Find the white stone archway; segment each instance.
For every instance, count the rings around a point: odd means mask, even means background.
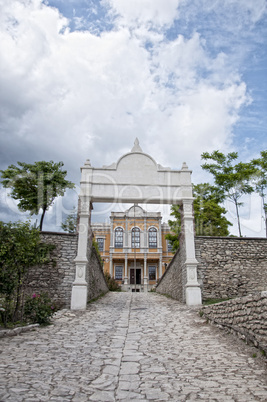
[[[187,275],[186,292],[186,304],[191,305],[201,304],[201,290],[197,278],[197,261],[195,257],[194,232],[194,227],[192,209],[193,198],[192,193],[191,172],[184,162],[180,170],[174,170],[158,165],[151,156],[143,152],[136,138],[132,151],[120,157],[117,163],[99,168],[92,167],[88,159],[81,169],[81,176],[79,219],[78,252],[75,260],[76,268],[76,275],[72,290],[71,308],[77,310],[85,309],[87,304],[87,283],[86,279],[88,235],[90,226],[91,205],[95,202],[118,203],[129,203],[176,204],[183,205],[183,232],[185,244],[185,262]]]

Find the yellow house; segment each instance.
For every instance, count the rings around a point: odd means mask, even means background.
[[[104,265],[104,271],[108,272],[122,285],[122,289],[126,291],[138,292],[150,290],[157,282],[164,272],[173,255],[169,242],[165,239],[165,235],[170,232],[168,225],[161,222],[162,218],[160,213],[147,212],[138,205],[134,205],[129,209],[124,212],[111,212],[110,224],[92,224],[92,228]]]

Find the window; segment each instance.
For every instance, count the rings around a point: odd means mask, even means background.
[[[148,232],[149,242],[149,248],[157,248],[157,229],[152,227],[153,228],[150,228]]]
[[[171,253],[172,253],[172,245],[170,241],[168,239],[167,242],[167,251]]]
[[[156,267],[154,266],[149,266],[149,280],[156,280]]]
[[[119,227],[115,229],[115,248],[123,248],[123,228]]]
[[[122,280],[123,268],[122,266],[115,266],[115,279],[118,280]]]
[[[140,248],[140,229],[136,227],[135,226],[132,230],[132,248]]]
[[[97,241],[98,247],[99,252],[103,252],[104,250],[104,238],[97,238],[96,241]]]

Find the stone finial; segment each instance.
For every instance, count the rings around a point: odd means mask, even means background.
[[[188,167],[185,161],[184,163],[183,161],[182,168],[181,170],[188,170]]]
[[[132,148],[131,152],[143,152],[139,144],[139,142],[138,138],[136,138],[134,144],[133,148]]]
[[[86,166],[91,166],[90,159],[87,159],[85,163],[83,164]]]

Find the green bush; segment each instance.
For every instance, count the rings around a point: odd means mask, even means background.
[[[51,260],[50,253],[55,247],[54,245],[46,244],[41,241],[39,229],[31,227],[31,222],[25,222],[5,223],[0,221],[0,299],[3,299],[0,303],[0,324],[6,327],[10,324],[20,321],[24,322],[23,309],[25,290],[27,287],[28,273],[31,267],[42,264],[46,264]]]
[[[116,281],[109,273],[105,272],[104,274],[106,282],[110,291],[121,291],[121,287]]]
[[[55,311],[55,306],[52,302],[47,293],[42,293],[37,295],[34,293],[31,297],[27,297],[24,308],[24,313],[27,318],[33,323],[38,323],[43,325],[47,325],[51,323],[51,318]]]

